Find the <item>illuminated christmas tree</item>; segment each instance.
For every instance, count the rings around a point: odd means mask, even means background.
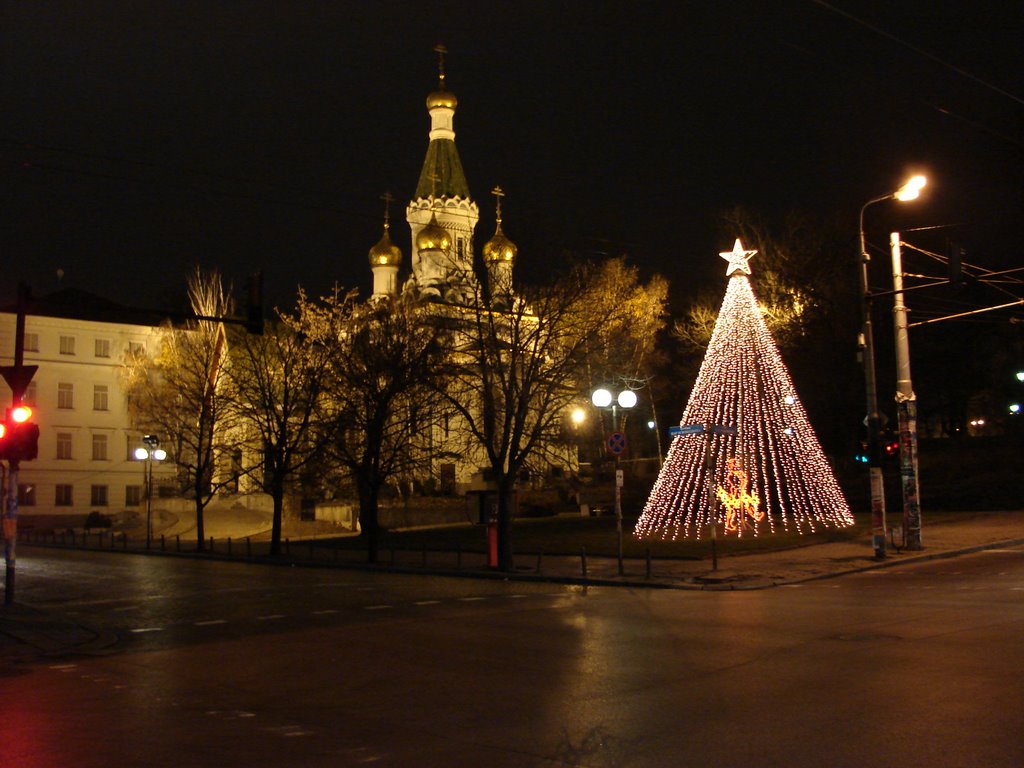
[[[853,516],[816,437],[760,311],[749,281],[749,260],[757,251],[745,251],[737,238],[733,251],[720,254],[728,261],[728,287],[705,357],[676,435],[636,527],[636,536],[701,537],[713,521],[723,532],[739,536],[777,530],[815,530],[819,525],[852,526]]]

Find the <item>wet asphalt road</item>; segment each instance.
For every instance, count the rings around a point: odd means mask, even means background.
[[[40,657],[5,666],[3,767],[24,766],[762,766],[1021,766],[1024,762],[1024,663],[1024,547],[762,591],[712,592],[599,588],[277,567],[100,553],[24,548],[19,557],[19,602],[65,614],[98,629],[111,645],[95,655]]]

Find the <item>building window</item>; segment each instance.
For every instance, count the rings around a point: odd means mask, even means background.
[[[18,503],[19,507],[27,507],[36,506],[36,487],[32,484],[18,484]]]
[[[105,434],[92,434],[92,459],[95,461],[106,461],[108,458],[108,436]]]
[[[37,333],[26,333],[24,335],[24,351],[29,352],[39,352],[39,337]]]
[[[23,397],[23,401],[26,405],[35,406],[37,403],[37,383],[33,381],[28,384],[25,390]]]
[[[142,485],[127,485],[125,488],[125,506],[130,507],[135,507],[141,505],[142,493]]]
[[[130,341],[128,346],[130,356],[135,357],[140,357],[145,355],[145,343]]]
[[[58,409],[73,409],[74,393],[74,385],[70,383],[58,383],[58,400],[57,405]]]
[[[70,484],[57,484],[55,490],[55,506],[72,506],[73,500],[73,486]]]
[[[75,337],[71,336],[62,336],[60,338],[60,355],[75,355]]]
[[[56,437],[56,458],[69,460],[72,459],[72,433],[59,433],[58,432]]]
[[[94,387],[94,398],[93,409],[97,411],[108,411],[108,385],[95,384]]]
[[[109,339],[96,338],[95,341],[95,357],[100,358],[110,358],[111,343]]]
[[[108,485],[91,485],[90,505],[95,506],[107,506],[108,502]]]

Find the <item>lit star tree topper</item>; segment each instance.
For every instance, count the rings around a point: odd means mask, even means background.
[[[700,371],[681,420],[681,432],[673,438],[663,467],[634,530],[638,537],[674,538],[689,536],[700,538],[713,523],[738,536],[792,528],[801,533],[822,526],[852,526],[853,516],[811,426],[777,348],[767,328],[750,283],[750,260],[757,252],[745,250],[737,238],[733,250],[719,254],[728,261],[726,293]]]

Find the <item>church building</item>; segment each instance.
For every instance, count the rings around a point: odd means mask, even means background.
[[[411,231],[411,274],[404,289],[417,290],[423,296],[446,304],[467,305],[479,287],[474,264],[474,237],[479,218],[479,207],[472,198],[455,142],[454,117],[458,102],[456,96],[446,87],[444,65],[444,47],[439,45],[439,75],[437,88],[426,97],[426,106],[430,119],[429,144],[413,198],[406,207],[406,219]],[[497,186],[493,191],[497,201],[497,224],[495,234],[483,247],[482,254],[488,284],[487,288],[497,306],[508,301],[512,291],[512,273],[518,248],[503,233],[501,225],[501,189]],[[400,291],[399,276],[404,254],[390,239],[388,216],[386,213],[383,237],[368,251],[373,277],[373,296],[392,295]]]

